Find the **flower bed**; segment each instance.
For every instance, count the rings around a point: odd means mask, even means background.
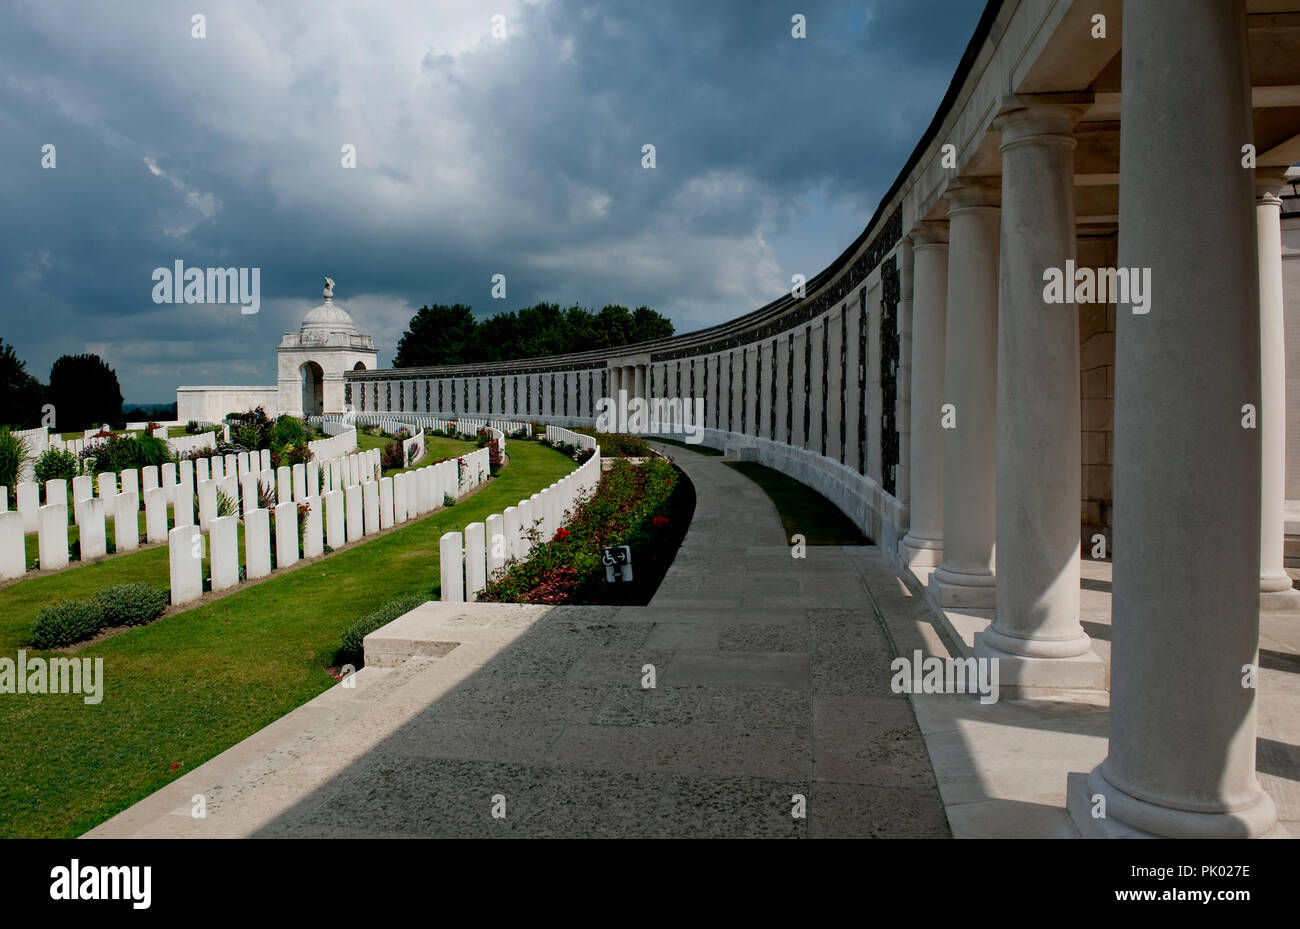
[[[602,477],[596,492],[552,539],[536,546],[525,561],[512,563],[478,596],[479,601],[548,604],[608,604],[631,605],[648,603],[681,544],[694,509],[694,489],[685,475],[664,459],[654,459],[637,466],[619,460]],[[608,583],[602,559],[603,547],[627,544],[632,549],[634,581]]]

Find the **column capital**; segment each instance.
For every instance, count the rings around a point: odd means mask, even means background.
[[[1008,147],[1028,142],[1063,144],[1067,139],[1070,145],[1074,144],[1073,129],[1092,103],[1093,97],[1088,93],[1062,93],[1058,94],[1035,94],[1006,96],[1002,98],[998,114],[992,122],[992,128],[1002,134],[1001,150],[1005,151]]]
[[[917,223],[908,233],[906,237],[914,249],[948,244],[948,225],[947,221],[925,220]]]
[[[983,208],[997,210],[1001,202],[1001,183],[999,178],[969,177],[957,177],[951,181],[941,196],[948,203],[950,216],[966,210]]]
[[[1288,167],[1270,167],[1257,169],[1255,175],[1255,192],[1257,203],[1281,206],[1280,192],[1292,182],[1285,175]]]

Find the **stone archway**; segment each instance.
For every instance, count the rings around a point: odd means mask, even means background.
[[[357,371],[363,371],[368,370],[363,362],[358,361],[354,366],[352,370]]]
[[[300,366],[300,377],[302,388],[302,408],[304,416],[314,416],[321,415],[324,410],[323,371],[319,364],[313,361],[309,361]]]

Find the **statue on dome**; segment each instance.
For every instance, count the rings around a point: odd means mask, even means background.
[[[322,292],[322,296],[326,299],[332,299],[333,294],[334,280],[327,276],[324,278],[325,286]]]

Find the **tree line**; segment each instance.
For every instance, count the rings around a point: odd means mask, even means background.
[[[557,304],[541,303],[515,311],[504,312],[481,319],[475,317],[469,305],[425,305],[414,315],[398,343],[393,367],[410,367],[503,361],[611,348],[672,336],[674,329],[670,320],[645,305],[632,310],[620,305],[607,305],[598,312],[576,305],[564,308]]]
[[[74,431],[106,423],[111,425],[123,423],[123,398],[116,372],[96,354],[65,355],[58,358],[51,367],[48,384],[26,371],[26,365],[17,355],[13,347],[0,338],[0,424],[29,429],[41,425],[47,404],[53,407],[54,427],[60,431]]]

